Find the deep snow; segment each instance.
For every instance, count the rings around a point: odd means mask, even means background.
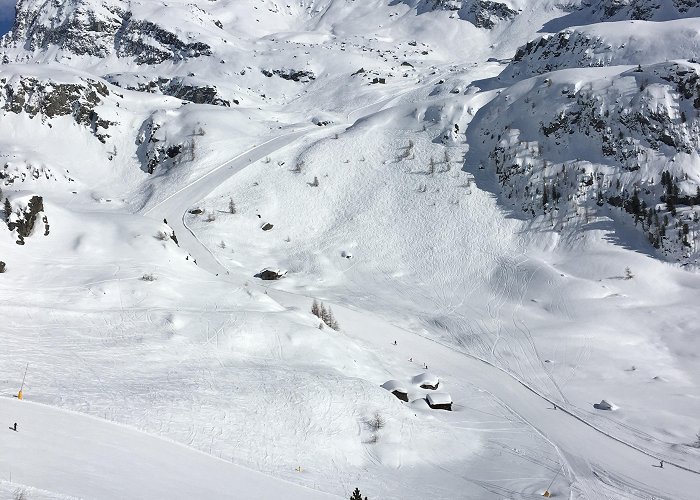
[[[66,2],[63,7],[26,0],[25,9],[42,9],[33,26],[21,25],[0,50],[12,64],[1,64],[0,158],[5,173],[1,187],[15,209],[32,194],[42,195],[51,233],[35,232],[19,247],[15,234],[0,228],[0,257],[8,266],[0,281],[0,414],[6,426],[17,420],[21,432],[1,431],[0,494],[10,498],[22,487],[30,498],[295,497],[349,496],[356,486],[371,499],[450,498],[537,498],[548,485],[558,498],[693,498],[700,489],[700,450],[694,447],[700,413],[696,298],[700,283],[696,271],[661,261],[632,222],[610,212],[584,213],[564,231],[543,214],[527,219],[513,210],[473,133],[532,121],[533,142],[539,121],[568,99],[558,86],[605,88],[634,66],[697,56],[695,20],[599,24],[586,8],[572,16],[552,1],[508,3],[518,14],[487,31],[465,20],[472,2],[461,2],[463,11],[429,10],[430,2],[260,1],[129,2],[133,18],[153,21],[183,42],[209,43],[212,56],[181,55],[171,36],[148,35],[139,41],[173,57],[157,64],[137,63],[145,52],[119,38],[120,0]],[[161,77],[214,86],[231,107],[196,103],[117,87]],[[572,18],[586,25],[563,35],[577,42],[548,60],[559,72],[541,76],[540,52],[505,67],[518,48],[544,27],[570,28]],[[58,117],[48,95],[63,83],[82,89],[77,109],[91,108],[90,88],[105,84],[89,124],[71,107]],[[431,410],[413,377],[429,371],[453,399],[453,412]],[[80,37],[42,47],[42,29],[57,19],[71,19]],[[520,98],[547,78],[554,84],[530,116]],[[314,298],[331,307],[341,331],[331,331],[309,312]],[[253,276],[265,266],[289,271],[282,280],[262,283]],[[408,390],[409,403],[401,402],[380,385],[395,379]],[[286,80],[271,70],[311,70],[314,79]],[[4,108],[26,87],[30,97],[20,114]],[[12,401],[29,362],[24,402]],[[601,398],[616,403],[615,412],[594,409]],[[630,84],[622,95],[634,99],[639,89]],[[91,14],[106,28],[92,33]],[[646,166],[657,178],[661,161]],[[105,130],[95,124],[95,117],[111,122]]]

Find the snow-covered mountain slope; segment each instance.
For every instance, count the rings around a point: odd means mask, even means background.
[[[694,207],[700,204],[700,173],[697,169],[699,128],[696,109],[700,104],[698,65],[692,63],[676,62],[640,67],[613,67],[604,69],[564,70],[533,78],[509,88],[482,110],[475,120],[479,124],[469,128],[469,140],[473,147],[467,160],[496,171],[503,201],[519,216],[533,217],[544,213],[550,227],[561,229],[571,223],[575,225],[599,212],[632,222],[661,254],[683,262],[695,262],[697,257],[694,238],[698,217]]]
[[[604,0],[600,2],[586,2],[582,8],[584,12],[590,13],[593,18],[600,21],[611,21],[625,19],[652,20],[661,21],[682,17],[696,17],[700,12],[700,6],[697,0]]]
[[[695,54],[700,46],[700,20],[695,18],[661,22],[625,21],[596,24],[568,29],[553,35],[545,35],[529,42],[517,50],[513,60],[499,76],[505,86],[516,80],[560,69],[610,66],[636,64],[649,64],[690,57]]]
[[[356,486],[371,499],[535,498],[548,489],[561,498],[693,498],[700,487],[700,449],[696,445],[698,404],[696,239],[698,200],[698,45],[694,3],[652,2],[352,0],[174,0],[164,3],[141,0],[19,0],[16,27],[0,43],[0,198],[9,204],[0,211],[0,315],[0,388],[6,397],[17,391],[28,362],[25,399],[109,420],[92,424],[69,412],[1,404],[20,425],[55,414],[69,431],[83,426],[96,437],[75,450],[94,454],[110,443],[150,463],[156,489],[174,472],[160,472],[173,440],[214,458],[183,449],[176,466],[196,471],[212,462],[211,496],[228,488],[227,471],[245,486],[236,497],[257,498],[274,492],[281,478],[326,494],[348,497]],[[27,479],[28,494],[123,498],[119,492],[78,488],[49,473],[63,457],[70,472],[79,466],[60,432],[51,443],[51,462],[29,462],[39,441],[33,439],[22,463],[0,462],[0,478]],[[452,411],[430,408],[419,374],[439,381],[437,392],[450,394]],[[153,435],[155,457],[138,445],[136,430]],[[313,299],[332,309],[335,321],[312,314]],[[279,281],[260,281],[263,268],[287,271]],[[406,389],[405,402],[384,388],[388,380]],[[112,485],[134,477],[113,469]],[[614,404],[608,412],[592,406],[604,398]],[[94,460],[97,471],[109,469],[107,458]],[[3,481],[1,495],[17,489]]]
[[[0,401],[0,416],[4,423],[19,421],[17,432],[1,432],[0,441],[5,452],[0,460],[0,468],[12,474],[0,481],[0,494],[5,498],[49,498],[61,499],[72,498],[190,498],[203,496],[209,498],[267,498],[330,499],[339,497],[325,494],[234,466],[227,462],[169,441],[157,438],[105,420],[64,411],[36,403],[12,401],[2,397]]]
[[[569,14],[553,20],[545,24],[543,31],[548,32],[555,32],[569,27],[614,21],[632,20],[649,21],[665,21],[682,18],[690,18],[697,17],[700,12],[700,5],[697,0],[586,0],[579,2],[578,9],[573,9]]]

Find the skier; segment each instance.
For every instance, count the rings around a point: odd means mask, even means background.
[[[10,426],[10,430],[12,430],[16,432],[17,432],[17,423],[15,422],[11,428]]]
[[[663,468],[664,461],[662,459],[660,462],[660,468]]]
[[[409,362],[412,362],[412,358],[413,357],[409,358]]]
[[[395,340],[394,339],[393,345],[397,345],[397,341]]]

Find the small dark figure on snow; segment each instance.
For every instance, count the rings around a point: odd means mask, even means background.
[[[412,358],[413,357],[409,358],[409,362],[412,362]]]
[[[397,345],[397,341],[395,340],[394,339],[393,345]]]
[[[10,428],[10,430],[12,430],[16,432],[17,432],[17,423],[15,422]]]
[[[660,462],[660,468],[663,468],[664,461],[662,459]]]

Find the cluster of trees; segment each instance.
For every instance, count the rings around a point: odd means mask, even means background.
[[[317,317],[322,320],[323,324],[327,326],[336,331],[340,331],[340,326],[334,317],[330,306],[327,308],[321,301],[320,305],[314,298],[311,309],[311,313]]]
[[[668,211],[675,215],[677,205],[695,205],[700,204],[700,187],[697,187],[696,192],[694,196],[686,195],[681,196],[676,177],[671,176],[670,172],[664,171],[661,176],[661,184],[664,188],[664,195],[661,196],[661,201],[666,203]]]

